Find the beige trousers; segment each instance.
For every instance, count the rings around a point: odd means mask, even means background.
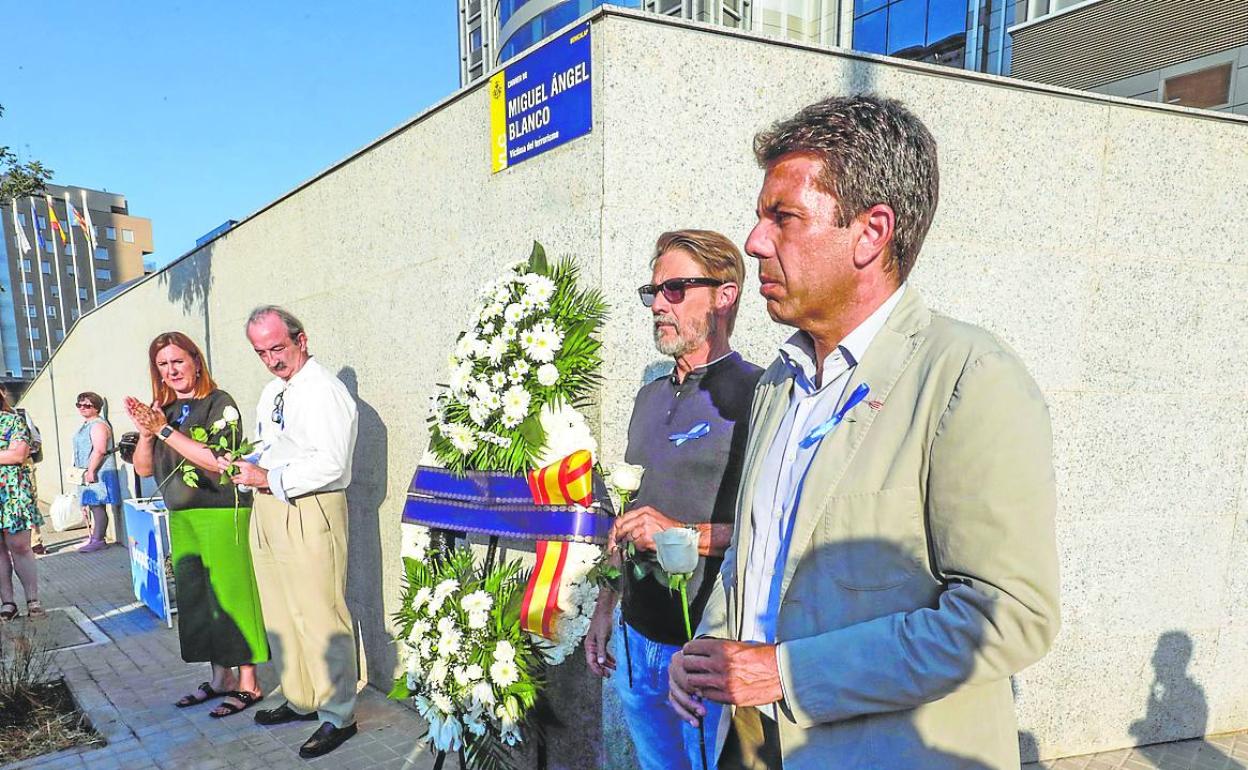
[[[250,523],[253,560],[272,658],[280,671],[280,691],[293,710],[304,714],[316,711],[320,720],[342,727],[353,723],[358,677],[358,669],[352,621],[345,597],[347,569],[347,506],[343,491],[305,495],[286,504],[271,495],[256,494]]]

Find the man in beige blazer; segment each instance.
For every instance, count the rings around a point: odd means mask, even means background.
[[[773,320],[798,329],[761,379],[754,401],[734,538],[696,638],[674,657],[670,668],[671,702],[691,722],[703,714],[702,698],[736,706],[730,727],[720,732],[720,768],[1018,768],[1017,731],[1009,677],[1045,655],[1058,629],[1058,574],[1054,530],[1055,492],[1049,416],[1041,393],[1018,358],[1003,342],[981,329],[932,312],[906,281],[936,210],[939,189],[936,143],[924,125],[898,102],[868,95],[820,101],[755,137],[755,153],[766,173],[746,251],[759,261],[760,290]]]

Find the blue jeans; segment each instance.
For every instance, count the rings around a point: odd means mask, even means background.
[[[626,624],[620,626],[618,609],[611,644],[617,668],[611,677],[619,696],[642,770],[702,770],[703,764],[700,756],[699,731],[679,718],[668,703],[668,669],[671,658],[681,647],[652,641]],[[706,769],[713,770],[716,731],[722,709],[721,705],[706,701],[708,712],[703,721],[707,744]],[[632,683],[630,688],[628,670],[630,657],[626,657],[623,644],[627,637],[631,659]]]

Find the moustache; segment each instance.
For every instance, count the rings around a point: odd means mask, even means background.
[[[678,319],[672,314],[661,314],[655,316],[653,319],[653,324],[656,329],[662,326],[670,326],[679,328]]]

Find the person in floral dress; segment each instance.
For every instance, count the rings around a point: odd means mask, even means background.
[[[6,395],[0,390],[0,495],[3,499],[0,503],[0,621],[10,620],[18,614],[13,576],[16,571],[25,595],[28,615],[39,616],[45,614],[38,599],[37,562],[31,544],[32,528],[43,523],[34,495],[33,468],[27,461],[30,453],[30,433],[26,422],[11,406]]]

